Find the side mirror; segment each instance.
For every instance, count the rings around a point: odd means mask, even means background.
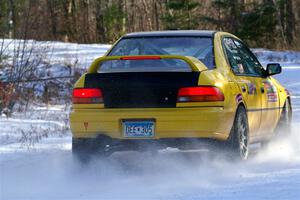
[[[281,73],[282,69],[282,68],[279,63],[269,63],[268,65],[267,63],[267,68],[266,72],[267,70],[267,75],[270,76]]]

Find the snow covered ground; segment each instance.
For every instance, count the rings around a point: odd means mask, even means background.
[[[105,54],[112,45],[106,44],[85,44],[69,43],[50,41],[41,42],[32,40],[28,40],[24,43],[22,40],[18,40],[4,39],[3,42],[4,50],[5,48],[4,55],[8,56],[10,61],[12,61],[13,55],[17,53],[15,53],[15,48],[20,46],[21,47],[26,46],[25,50],[26,54],[33,52],[32,55],[37,55],[43,58],[44,61],[53,64],[76,64],[77,67],[84,68],[86,69],[94,59]],[[253,49],[252,50],[258,57],[261,63],[265,65],[269,62],[277,62],[281,63],[283,67],[292,66],[300,66],[300,52],[294,51],[273,51],[261,48]],[[62,75],[56,67],[53,71],[58,75]],[[0,38],[0,47],[2,43]]]
[[[12,118],[0,117],[0,199],[118,199],[180,199],[184,200],[205,199],[296,199],[300,198],[300,74],[300,52],[273,52],[261,49],[253,49],[262,63],[273,62],[280,62],[284,66],[283,73],[277,76],[278,80],[289,89],[293,96],[292,100],[294,117],[291,138],[275,142],[263,151],[254,150],[248,162],[244,163],[230,163],[204,151],[196,152],[180,152],[174,149],[162,151],[156,156],[136,152],[116,153],[105,162],[95,159],[88,167],[82,167],[71,158],[71,137],[68,127],[67,119],[69,108],[65,105],[59,105],[47,107],[34,107],[27,113],[15,113]],[[51,63],[76,62],[85,68],[93,59],[105,53],[110,45],[92,45],[70,44],[56,42],[51,44],[52,52],[47,55]]]

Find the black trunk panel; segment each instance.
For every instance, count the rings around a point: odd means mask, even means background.
[[[182,87],[197,86],[200,72],[130,72],[126,73],[103,73],[87,74],[85,78],[85,88],[99,88],[103,91],[105,108],[143,108],[176,107],[178,89]]]

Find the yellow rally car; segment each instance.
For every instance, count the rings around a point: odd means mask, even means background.
[[[144,32],[127,34],[117,41],[104,57],[97,58],[91,65],[86,73],[76,82],[73,92],[73,109],[70,115],[70,122],[73,135],[72,147],[73,153],[81,159],[86,159],[95,153],[103,155],[116,151],[129,150],[145,150],[170,147],[175,147],[181,149],[193,149],[208,144],[218,145],[223,150],[240,159],[247,159],[250,143],[269,141],[278,126],[288,126],[291,120],[291,109],[290,96],[286,89],[270,76],[281,72],[281,65],[274,63],[268,64],[266,71],[255,56],[243,42],[235,36],[226,32],[204,31],[163,31],[161,32]]]

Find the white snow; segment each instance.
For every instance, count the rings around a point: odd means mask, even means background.
[[[27,113],[18,112],[8,119],[4,116],[0,117],[0,199],[115,199],[168,199],[182,200],[209,199],[266,199],[279,200],[283,199],[296,200],[300,199],[300,81],[300,52],[276,52],[263,49],[254,49],[260,60],[264,65],[269,62],[280,62],[283,66],[283,73],[275,77],[292,92],[293,113],[293,135],[289,139],[273,142],[266,150],[258,151],[255,147],[249,161],[242,163],[232,163],[224,160],[206,151],[198,151],[185,152],[172,149],[161,151],[155,156],[146,153],[126,152],[113,154],[107,161],[94,159],[90,165],[83,167],[72,159],[71,150],[71,135],[68,129],[68,117],[69,107],[64,105],[32,106]],[[40,42],[53,50],[47,54],[47,58],[54,66],[49,69],[55,75],[60,75],[60,66],[70,62],[77,62],[79,66],[86,68],[94,58],[103,55],[110,45],[91,44],[91,45],[56,42]],[[21,140],[28,136],[27,141]],[[4,40],[11,43],[16,41]],[[26,135],[29,131],[30,135]]]
[[[1,170],[1,194],[3,199],[135,199],[216,199],[299,199],[300,167],[299,146],[294,146],[288,141],[283,141],[273,145],[265,151],[252,155],[250,160],[245,163],[230,163],[216,157],[212,157],[206,152],[194,152],[162,151],[156,156],[151,156],[144,153],[127,152],[115,154],[105,161],[95,159],[90,165],[83,167],[72,160],[70,149],[70,136],[59,139],[47,139],[47,143],[42,143],[30,151],[10,153],[4,153],[0,164]],[[299,132],[299,124],[297,128]]]
[[[3,45],[5,48],[4,54],[8,55],[11,59],[16,53],[15,48],[20,46],[21,48],[25,46],[25,51],[28,55],[31,50],[33,50],[33,55],[42,56],[44,60],[49,62],[53,64],[57,63],[61,64],[78,63],[78,66],[84,68],[88,67],[91,62],[96,58],[101,56],[105,54],[107,50],[112,46],[108,44],[86,44],[68,43],[52,41],[45,41],[25,40],[27,41],[21,40],[3,39]],[[0,47],[2,43],[2,39],[0,39]]]
[[[252,49],[252,50],[258,57],[260,62],[264,65],[265,65],[268,63],[279,63],[284,67],[294,67],[299,68],[300,64],[300,52],[294,51],[273,51],[265,49]]]
[[[102,56],[112,47],[108,44],[86,44],[68,43],[52,41],[42,41],[27,40],[24,44],[24,40],[19,40],[3,39],[3,46],[7,48],[5,48],[4,54],[8,55],[11,59],[15,53],[14,48],[20,46],[26,46],[28,52],[33,48],[33,54],[36,55],[42,56],[44,60],[52,64],[72,64],[76,63],[78,67],[86,69],[91,63],[95,58]],[[273,51],[266,49],[258,48],[252,50],[262,64],[265,65],[268,63],[279,62],[285,67],[294,67],[298,68],[300,65],[300,52],[296,51]],[[0,39],[0,46],[2,43],[2,39]]]

